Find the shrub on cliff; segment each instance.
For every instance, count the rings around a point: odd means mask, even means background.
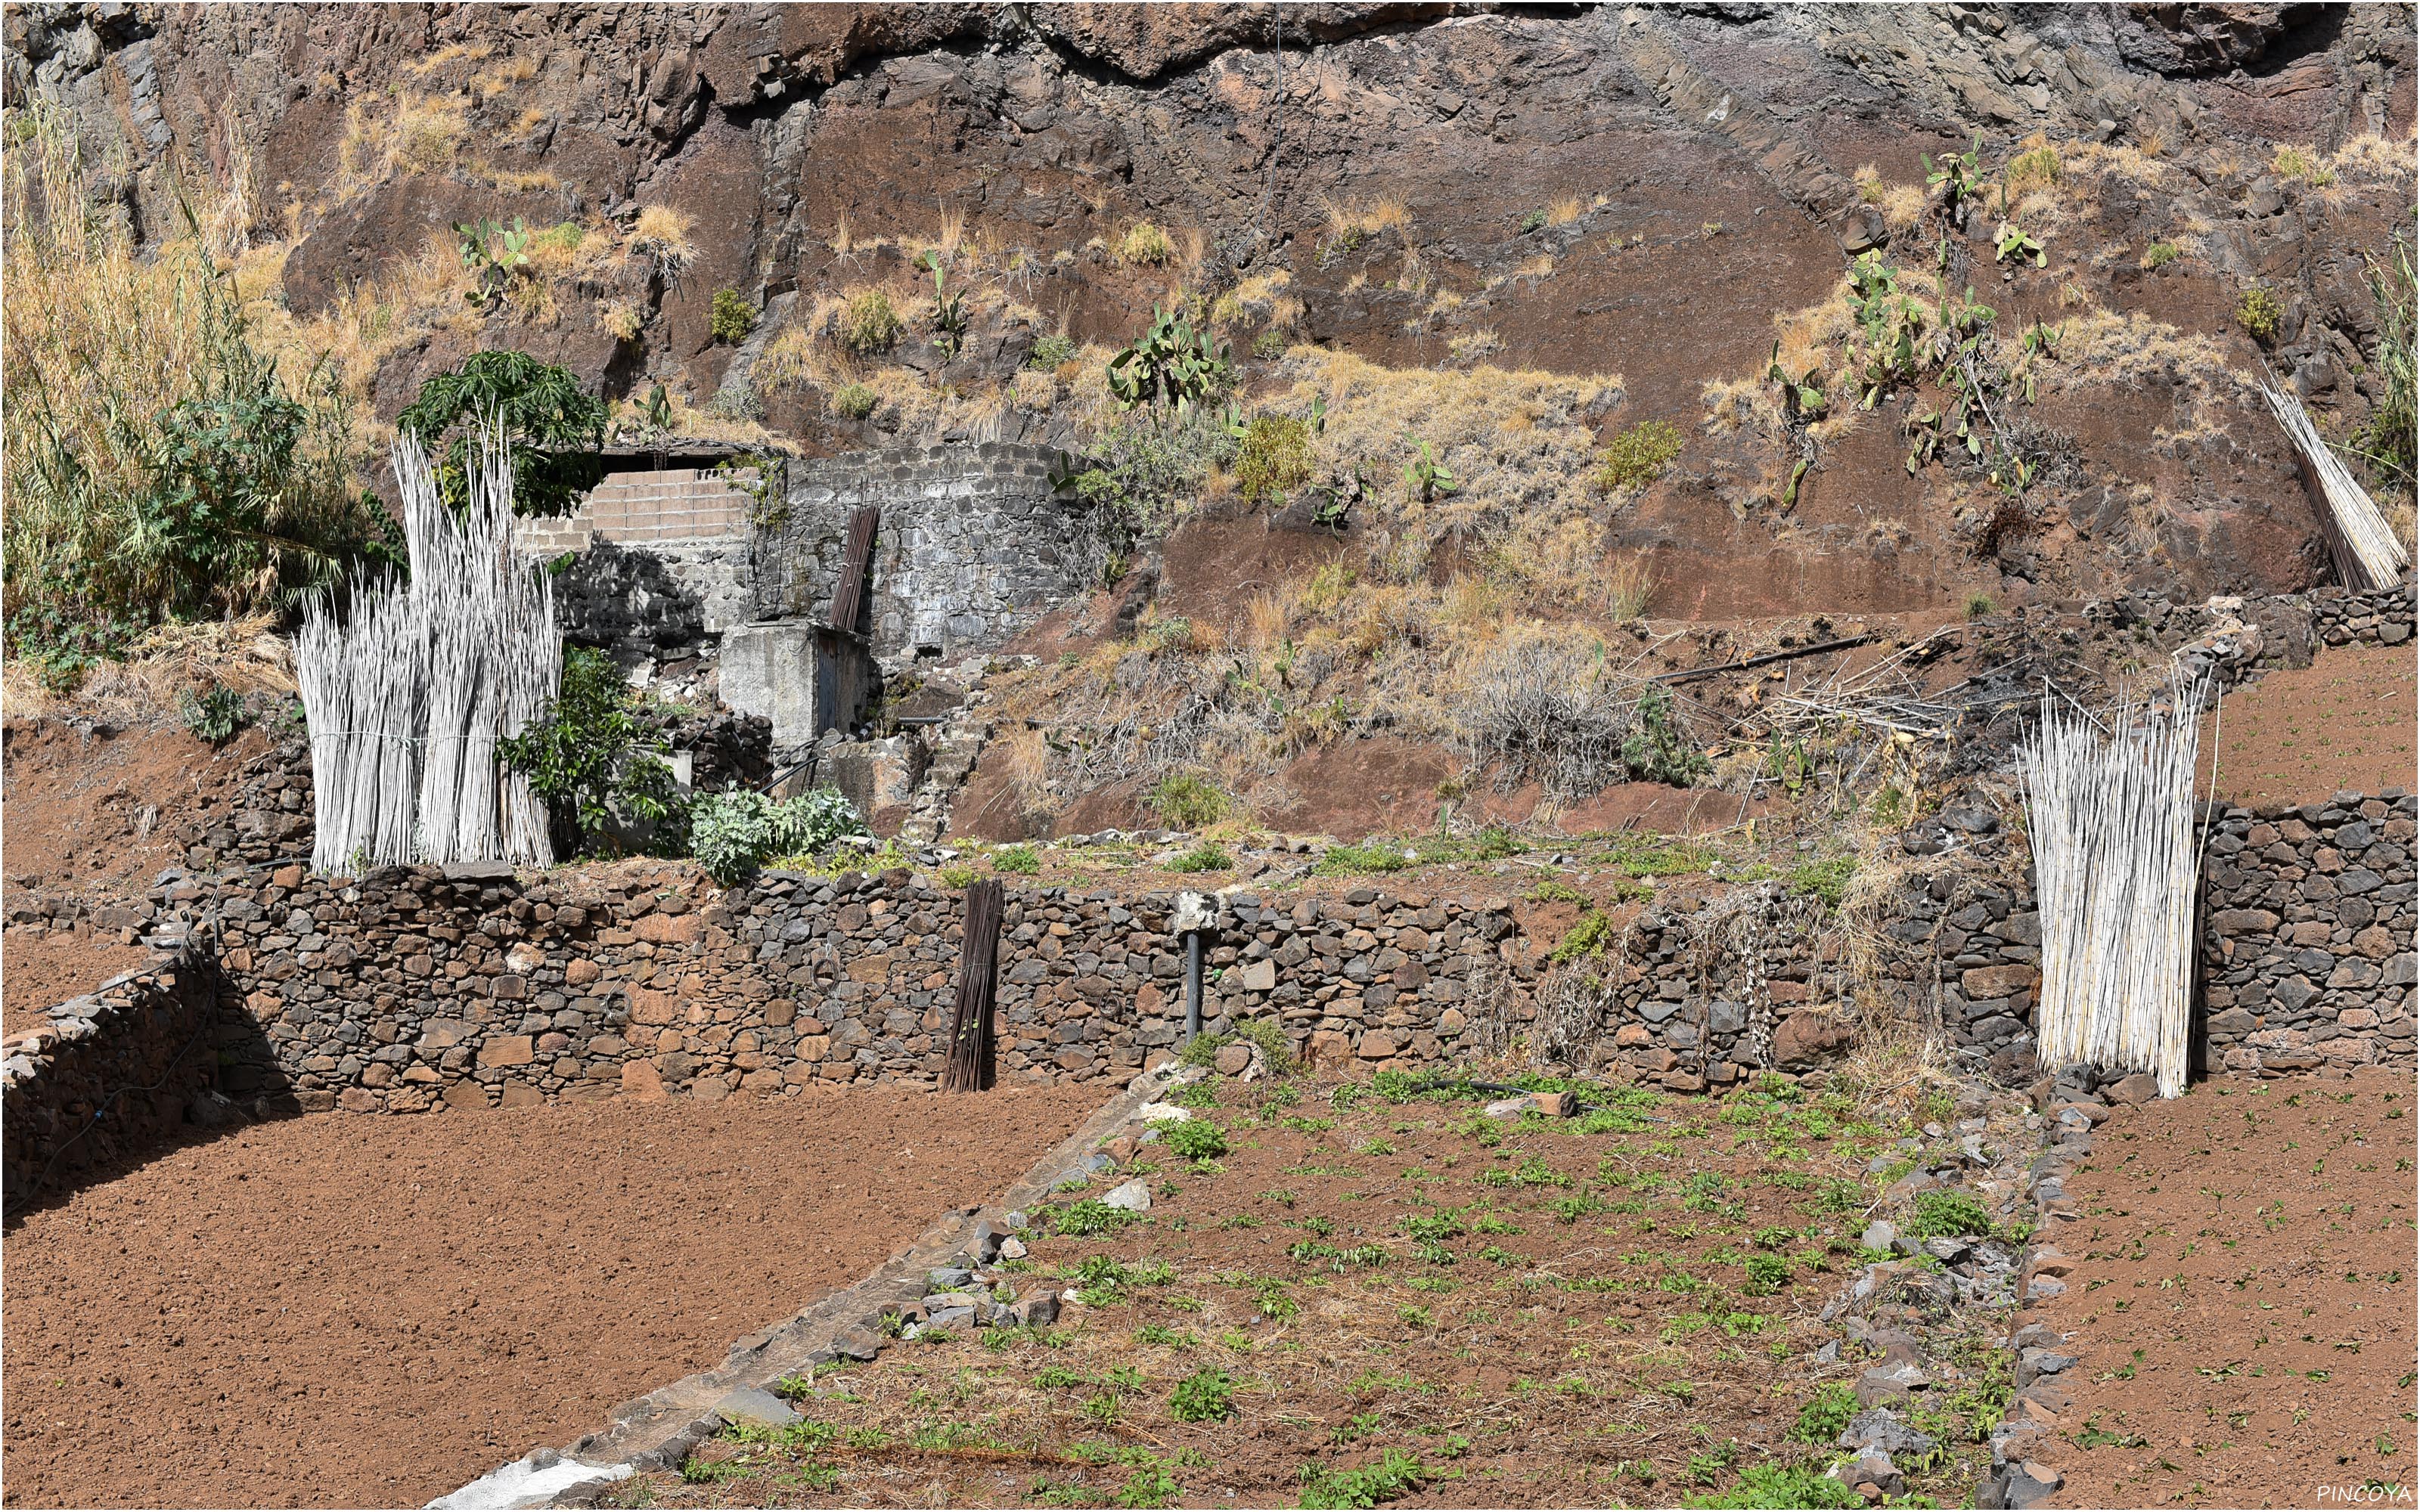
[[[499,756],[508,768],[524,776],[549,808],[559,850],[568,854],[593,846],[616,825],[652,825],[663,840],[676,840],[682,815],[672,772],[663,761],[662,720],[641,703],[604,652],[572,647],[566,652],[559,693],[521,733],[499,742]]]
[[[729,887],[742,881],[775,857],[821,852],[844,837],[868,833],[848,801],[836,788],[825,787],[782,801],[747,789],[702,795],[691,804],[689,836],[693,855],[716,881]]]
[[[500,420],[508,440],[517,514],[551,517],[569,513],[603,477],[602,454],[608,412],[604,400],[587,393],[571,372],[518,350],[474,352],[454,370],[432,377],[396,418],[397,429],[415,432],[430,451],[442,497],[458,509],[467,498],[466,453],[472,426],[492,416]]]

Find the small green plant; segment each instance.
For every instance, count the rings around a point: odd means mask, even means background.
[[[991,858],[995,872],[1021,875],[1037,875],[1042,869],[1039,855],[1032,846],[1025,844],[1005,846],[994,853]]]
[[[1114,1503],[1117,1507],[1128,1509],[1166,1508],[1176,1505],[1183,1494],[1183,1488],[1164,1463],[1156,1460],[1136,1470],[1120,1488]]]
[[[1313,471],[1310,452],[1311,430],[1308,423],[1286,414],[1263,414],[1254,417],[1244,428],[1238,443],[1233,477],[1238,493],[1247,501],[1282,507],[1288,495],[1310,482]]]
[[[1429,441],[1420,440],[1418,443],[1418,455],[1404,467],[1403,477],[1407,493],[1421,502],[1428,502],[1440,496],[1451,495],[1459,490],[1453,474],[1438,461]]]
[[[1741,1291],[1747,1296],[1770,1296],[1790,1281],[1792,1273],[1789,1262],[1776,1255],[1760,1254],[1749,1257],[1744,1263],[1745,1281]]]
[[[1528,235],[1545,226],[1548,220],[1548,212],[1544,208],[1535,208],[1526,213],[1521,219],[1518,224],[1518,235]]]
[[[2256,285],[2246,288],[2240,297],[2235,312],[2238,324],[2257,341],[2265,345],[2274,339],[2279,332],[2284,316],[2284,307],[2275,293],[2264,285]]]
[[[1281,329],[1272,327],[1262,330],[1254,338],[1249,348],[1252,356],[1264,361],[1272,361],[1283,356],[1289,346],[1288,333]]]
[[[1215,843],[1205,841],[1168,861],[1166,869],[1171,872],[1192,873],[1230,870],[1233,864],[1227,853]]]
[[[1112,1232],[1141,1220],[1141,1215],[1125,1209],[1113,1208],[1097,1198],[1086,1197],[1065,1205],[1040,1210],[1048,1214],[1051,1231],[1070,1237],[1086,1238]]]
[[[1823,378],[1820,365],[1811,365],[1794,378],[1779,363],[1780,344],[1776,338],[1771,348],[1766,379],[1780,386],[1785,413],[1792,420],[1821,416],[1827,408]]]
[[[498,742],[498,756],[508,768],[527,778],[534,792],[549,805],[551,825],[569,849],[593,841],[615,822],[677,823],[679,801],[670,766],[664,763],[663,720],[637,699],[605,652],[571,647],[565,654],[557,694],[520,733]]]
[[[1598,909],[1590,908],[1567,931],[1549,953],[1550,964],[1565,964],[1602,954],[1612,944],[1613,934],[1610,918]]]
[[[935,288],[934,336],[932,344],[944,359],[954,361],[960,353],[969,323],[962,294],[947,287],[945,267],[936,260],[931,264]]]
[[[1861,1508],[1865,1504],[1858,1494],[1839,1480],[1808,1467],[1770,1465],[1751,1466],[1730,1490],[1688,1498],[1680,1504],[1689,1509],[1829,1508]]]
[[[1987,594],[1977,592],[1967,595],[1963,605],[1965,617],[1970,621],[1982,619],[1992,614],[1995,609],[1994,600]]]
[[[904,330],[904,322],[883,290],[870,287],[849,295],[839,316],[839,336],[845,346],[862,356],[889,349]]]
[[[1356,844],[1342,844],[1329,847],[1323,855],[1315,869],[1320,875],[1342,875],[1385,873],[1402,871],[1414,863],[1403,847],[1373,840]]]
[[[1677,428],[1665,421],[1651,421],[1633,425],[1616,437],[1611,446],[1601,456],[1601,466],[1594,480],[1600,489],[1607,492],[1639,486],[1654,481],[1681,453],[1685,442]]]
[[[845,795],[829,786],[789,799],[776,800],[747,788],[702,795],[692,804],[689,817],[691,853],[719,883],[733,886],[776,857],[809,855],[822,851],[845,836],[861,836],[868,833]]]
[[[2177,260],[2182,254],[2175,242],[2167,240],[2155,240],[2148,247],[2140,263],[2142,270],[2155,271]]]
[[[1062,334],[1051,334],[1036,341],[1028,355],[1025,366],[1041,371],[1054,371],[1076,357],[1078,348],[1071,337]]]
[[[963,890],[976,880],[978,874],[973,867],[961,863],[953,863],[943,867],[938,874],[938,879],[944,888],[954,891]]]
[[[1228,1371],[1213,1365],[1198,1371],[1179,1382],[1171,1393],[1171,1412],[1180,1422],[1195,1423],[1220,1420],[1234,1414],[1233,1383]]]
[[[1121,262],[1131,265],[1165,266],[1173,255],[1173,246],[1166,233],[1150,221],[1139,221],[1126,231],[1118,243],[1117,255]]]
[[[2012,256],[2021,263],[2029,261],[2038,268],[2046,266],[2046,253],[2038,240],[2013,223],[2004,223],[1999,226],[1994,239],[1994,261],[2007,263]]]
[[[247,720],[240,693],[224,686],[216,685],[197,695],[190,687],[179,692],[176,702],[182,722],[194,736],[215,747],[223,745],[243,728]]]
[[[1793,867],[1784,875],[1785,889],[1792,895],[1816,898],[1829,908],[1838,908],[1843,901],[1848,884],[1857,872],[1858,860],[1854,854],[1806,860]]]
[[[1153,320],[1141,335],[1109,360],[1106,378],[1112,397],[1123,409],[1148,407],[1156,413],[1164,408],[1181,415],[1223,394],[1233,380],[1228,348],[1206,331],[1197,331],[1190,316],[1182,309],[1164,310],[1156,303]]]
[[[1404,1450],[1390,1448],[1376,1462],[1353,1470],[1334,1471],[1313,1464],[1305,1464],[1299,1473],[1303,1487],[1298,1505],[1304,1508],[1367,1509],[1396,1499],[1422,1487],[1429,1475],[1421,1460]]]
[[[755,328],[757,313],[735,288],[724,287],[717,290],[711,300],[709,319],[710,331],[715,341],[726,345],[737,345],[746,340]]]
[[[1194,773],[1174,773],[1164,778],[1156,784],[1146,801],[1156,816],[1170,827],[1186,830],[1199,830],[1225,817],[1232,806],[1229,796],[1212,780]]]
[[[1672,695],[1660,686],[1651,686],[1642,695],[1635,712],[1631,733],[1621,741],[1621,760],[1635,779],[1685,787],[1712,771],[1711,761],[1688,743],[1679,725]]]
[[[1214,1159],[1228,1153],[1230,1146],[1226,1132],[1218,1124],[1202,1119],[1193,1119],[1183,1121],[1162,1125],[1161,1141],[1172,1155],[1185,1160]]]
[[[1944,210],[1955,216],[1965,202],[1979,196],[1984,185],[1978,170],[1981,135],[1977,131],[1968,150],[1962,153],[1945,153],[1937,162],[1930,154],[1920,154],[1919,158],[1926,174],[1926,187],[1938,192]]]
[[[850,382],[832,392],[830,402],[833,410],[851,421],[862,421],[872,414],[878,405],[878,396],[871,387],[861,382]]]

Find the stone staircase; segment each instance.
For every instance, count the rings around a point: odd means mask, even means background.
[[[970,707],[938,729],[926,772],[913,797],[911,817],[900,827],[899,838],[908,843],[929,844],[939,841],[947,830],[954,799],[971,773],[992,732],[991,725]]]

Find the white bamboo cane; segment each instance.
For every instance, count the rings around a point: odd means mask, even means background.
[[[2359,592],[2393,586],[2409,562],[2409,555],[2375,503],[2319,435],[2297,396],[2263,382],[2262,392],[2279,423],[2316,478],[2326,508],[2322,519],[2331,550],[2345,586]]]

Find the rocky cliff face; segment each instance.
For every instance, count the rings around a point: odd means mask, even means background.
[[[1235,344],[1248,395],[1287,378],[1285,347],[1315,343],[1398,369],[1499,367],[1617,378],[1586,421],[1602,442],[1642,422],[1670,422],[1689,442],[1661,479],[1619,501],[1606,542],[1665,563],[1664,614],[1933,607],[1978,585],[2005,595],[2296,590],[2328,573],[2305,491],[2251,383],[2264,370],[2296,383],[2329,424],[2350,429],[2369,411],[2376,319],[2364,260],[2412,216],[2412,14],[2410,7],[2263,6],[1503,8],[1421,4],[1235,6],[198,7],[99,4],[20,6],[6,20],[9,96],[65,107],[109,198],[147,229],[171,224],[173,168],[244,198],[250,233],[239,277],[267,317],[306,332],[351,320],[352,381],[381,418],[469,348],[510,343],[568,363],[617,399],[655,385],[811,452],[963,436],[1083,440],[1071,378],[1029,365],[1045,336],[1122,344],[1153,302],[1195,296]],[[1810,430],[1758,397],[1769,355],[1840,357],[1842,273],[1861,251],[1978,292],[2008,338],[2037,321],[2062,335],[2024,420],[2043,475],[2013,512],[1976,469],[1904,465],[1923,398],[1905,383]],[[365,295],[438,237],[420,292],[441,282],[456,222],[574,225],[530,295],[481,309],[390,293],[388,323],[366,337]],[[1978,135],[1990,192],[1962,224],[1925,208],[1920,155],[1961,150]],[[885,350],[836,342],[847,295],[885,288],[910,328]],[[918,254],[939,255],[970,316],[954,351],[926,341],[934,288]],[[2276,301],[2274,328],[2252,335],[2237,313],[2253,288]],[[2020,220],[2045,256],[1997,256],[2001,222]],[[726,289],[753,319],[717,339],[711,310]],[[2046,147],[2046,172],[2011,167]]]

